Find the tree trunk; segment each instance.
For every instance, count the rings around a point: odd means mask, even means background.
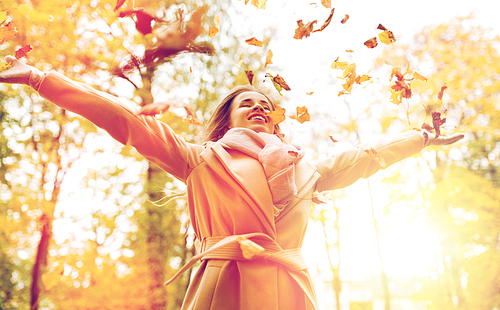
[[[35,262],[33,268],[32,274],[31,295],[31,310],[37,310],[39,305],[41,289],[44,286],[41,282],[41,277],[44,272],[47,265],[47,259],[48,249],[51,237],[52,227],[52,221],[51,216],[44,213],[40,218],[40,222],[39,225],[41,233],[41,238],[37,249],[37,253]]]

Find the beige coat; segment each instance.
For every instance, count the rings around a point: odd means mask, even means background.
[[[185,297],[183,309],[214,309],[219,310],[252,309],[317,309],[315,293],[308,273],[299,254],[307,226],[313,192],[341,188],[351,184],[361,177],[368,177],[379,169],[378,163],[369,157],[362,148],[356,148],[325,160],[315,167],[302,160],[296,168],[297,197],[274,219],[272,199],[262,166],[258,161],[238,151],[225,149],[216,142],[203,146],[187,143],[182,137],[175,134],[169,126],[149,116],[136,116],[134,108],[127,107],[116,98],[80,83],[74,82],[57,73],[51,72],[43,79],[39,92],[42,96],[63,108],[80,114],[107,131],[121,143],[134,146],[143,156],[180,180],[186,183],[191,221],[197,238],[201,243],[201,251],[213,250],[210,254],[205,255]],[[370,146],[382,155],[387,166],[420,151],[423,146],[423,139],[417,132],[413,131],[401,135],[390,141]],[[235,235],[244,235],[265,248],[265,253],[252,259],[243,259],[238,243],[233,240]],[[220,240],[219,249],[214,245]]]

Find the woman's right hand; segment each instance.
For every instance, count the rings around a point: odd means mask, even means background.
[[[41,82],[44,76],[44,73],[34,67],[27,65],[22,63],[13,56],[6,56],[5,61],[9,64],[13,66],[7,70],[0,72],[0,82],[4,83],[17,84],[23,84],[28,85],[32,87],[38,91]]]

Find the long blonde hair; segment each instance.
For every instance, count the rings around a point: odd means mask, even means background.
[[[225,98],[216,106],[204,128],[202,135],[202,142],[216,141],[223,137],[225,133],[229,130],[231,107],[234,98],[240,94],[246,92],[256,92],[264,95],[271,105],[272,110],[276,110],[276,105],[272,99],[264,93],[249,85],[241,85],[233,88]],[[274,125],[274,133],[276,134],[280,133],[279,125]]]

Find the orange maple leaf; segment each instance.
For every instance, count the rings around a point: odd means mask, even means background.
[[[360,76],[357,76],[355,80],[355,81],[357,84],[361,84],[361,83],[369,80],[372,78],[368,75],[364,75]]]
[[[276,106],[276,109],[266,114],[266,116],[270,117],[274,124],[275,125],[276,125],[284,121],[285,119],[285,115],[284,115],[286,111],[285,109],[279,106]]]
[[[28,52],[29,52],[33,49],[32,48],[30,45],[26,45],[16,51],[15,53],[15,57],[18,59],[19,59],[26,56]]]
[[[291,119],[294,119],[302,123],[306,122],[310,120],[310,116],[306,107],[304,106],[302,107],[298,107],[296,108],[296,112],[297,116],[290,116]]]
[[[364,45],[368,47],[369,48],[373,48],[377,46],[378,45],[377,38],[375,37],[372,38],[364,42]]]
[[[263,43],[254,37],[251,38],[244,41],[249,45],[253,45],[258,47],[262,47]]]
[[[317,20],[315,20],[306,24],[303,24],[302,20],[298,20],[300,21],[297,21],[298,27],[295,31],[294,39],[303,39],[304,37],[308,37],[313,30],[315,22],[316,24],[317,22]]]

